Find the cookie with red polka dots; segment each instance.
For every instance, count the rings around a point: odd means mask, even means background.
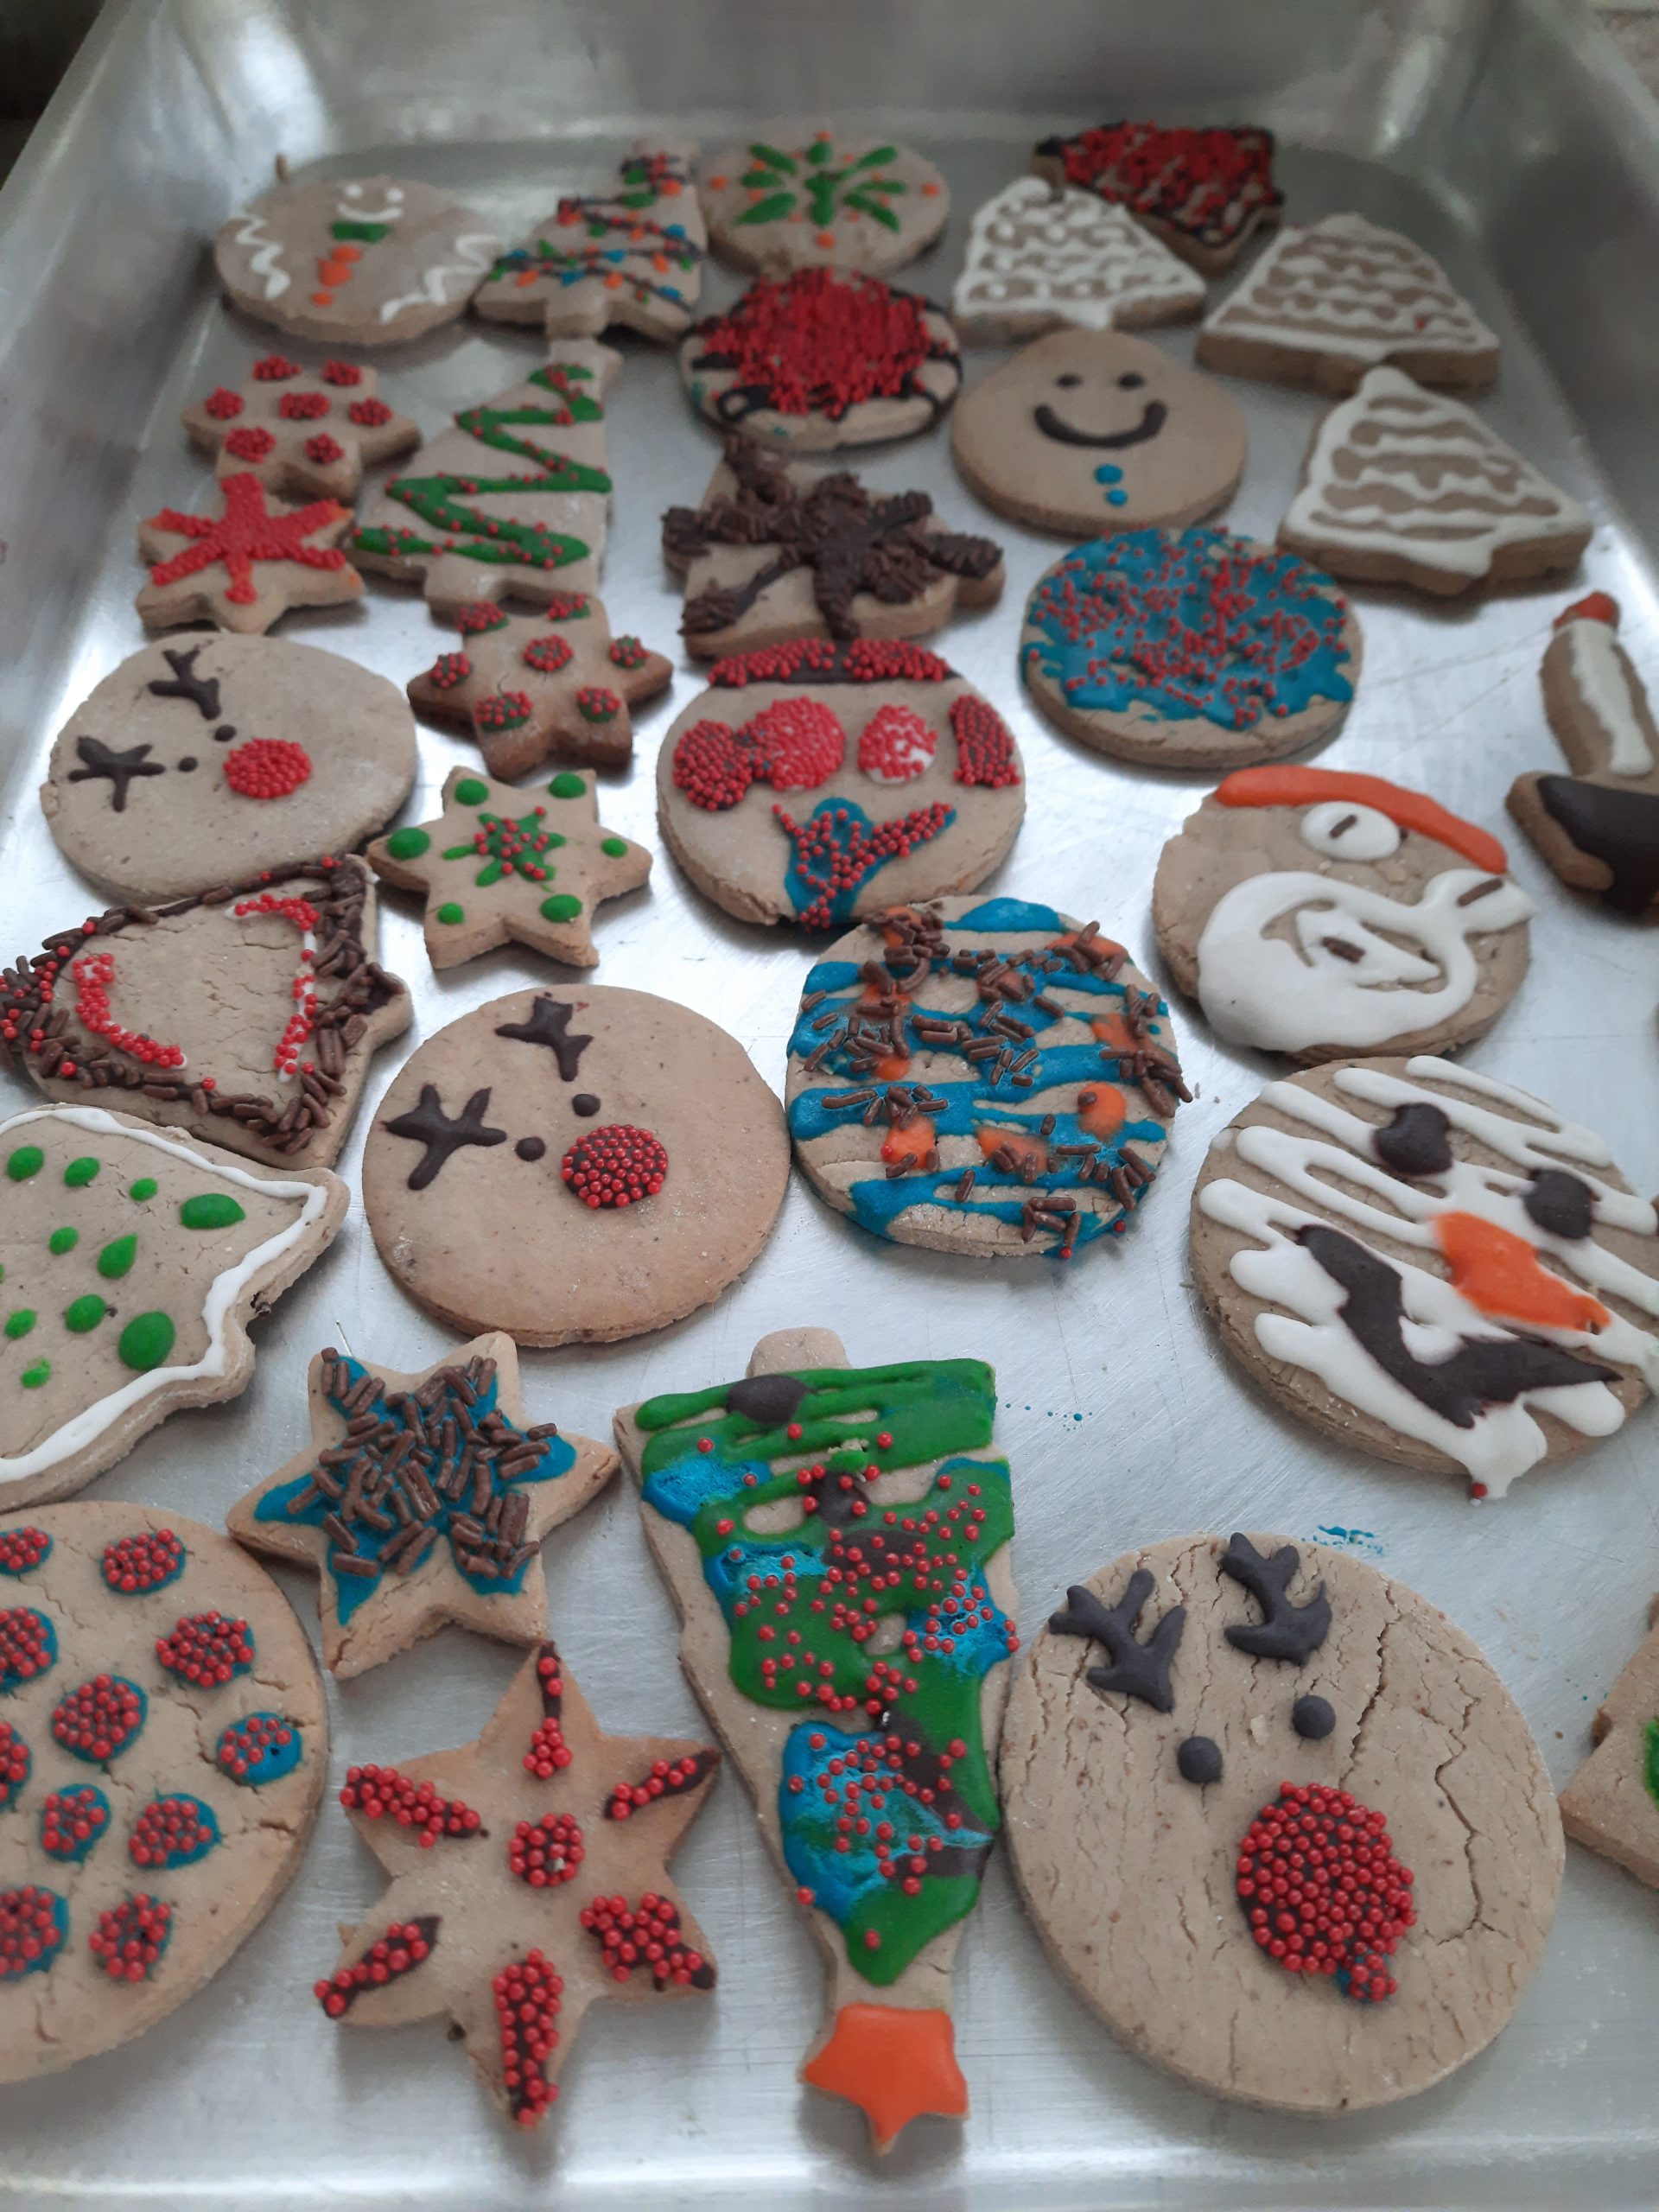
[[[72,713],[55,739],[39,799],[54,839],[72,865],[105,891],[142,902],[188,896],[259,870],[283,870],[321,853],[350,849],[389,822],[409,794],[416,766],[416,728],[406,700],[388,679],[334,653],[285,640],[200,632],[194,640],[150,644],[120,663]]]
[[[419,425],[378,397],[376,371],[343,359],[330,359],[313,372],[277,352],[256,360],[239,386],[220,385],[184,410],[181,421],[194,444],[216,458],[220,479],[246,470],[278,494],[352,502],[360,486],[365,467],[411,449],[420,442]]]
[[[931,161],[889,138],[784,125],[765,129],[754,139],[720,149],[702,164],[699,189],[714,248],[722,259],[744,270],[785,275],[796,269],[835,267],[880,276],[901,267],[931,246],[945,227],[950,202],[944,178]]]
[[[24,2082],[112,2049],[146,2031],[210,1981],[265,1917],[298,1868],[320,1802],[327,1765],[327,1720],[321,1679],[307,1638],[272,1580],[221,1532],[149,1508],[104,1503],[59,1505],[0,1517],[0,1560],[17,1557],[0,1584],[0,2082]]]

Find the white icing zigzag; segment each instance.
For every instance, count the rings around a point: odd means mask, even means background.
[[[436,264],[424,272],[416,290],[385,300],[379,308],[379,320],[387,323],[407,309],[424,305],[442,306],[463,289],[470,289],[491,269],[500,243],[491,234],[465,234],[455,238],[454,250],[458,258],[451,263]],[[452,290],[448,287],[450,278],[460,279]]]
[[[953,291],[952,310],[958,317],[1046,315],[1058,322],[1100,330],[1128,318],[1147,320],[1148,309],[1173,315],[1198,308],[1205,294],[1203,280],[1122,210],[1087,192],[1068,188],[1056,194],[1038,177],[1018,178],[980,208],[973,219],[964,270]]]
[[[1303,353],[1331,353],[1382,364],[1399,349],[1488,353],[1498,341],[1450,283],[1440,264],[1407,237],[1349,213],[1332,216],[1308,228],[1287,230],[1270,245],[1240,286],[1205,322],[1205,334],[1247,337]]]
[[[270,302],[282,296],[290,287],[291,278],[280,266],[283,245],[265,230],[264,218],[257,213],[246,214],[233,236],[237,245],[257,247],[251,260],[251,274],[264,280],[264,298]]]

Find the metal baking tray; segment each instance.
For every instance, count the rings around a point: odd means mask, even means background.
[[[971,213],[1047,130],[1120,113],[1274,126],[1293,218],[1356,207],[1440,254],[1506,347],[1488,418],[1598,518],[1582,582],[1617,594],[1637,663],[1658,677],[1659,118],[1584,18],[1535,0],[1041,1],[804,0],[119,0],[107,10],[0,201],[1,954],[102,903],[59,860],[33,795],[58,721],[140,639],[135,518],[207,488],[177,412],[270,341],[220,304],[201,242],[285,153],[298,172],[396,170],[450,187],[512,237],[564,188],[597,186],[633,133],[667,124],[704,139],[791,111],[902,132],[943,164],[956,199],[944,244],[902,279],[945,299]],[[1181,2088],[1121,2049],[1055,1982],[996,1863],[962,1949],[957,2018],[972,2118],[917,2125],[878,2169],[855,2111],[798,2088],[794,2070],[820,2017],[820,1965],[728,1776],[677,1866],[721,1963],[711,2005],[594,2012],[552,2122],[528,2140],[504,2129],[437,2027],[342,2037],[315,2011],[309,1986],[379,1883],[341,1816],[326,1816],[296,1885],[219,1980],[139,2044],[0,2098],[0,2198],[83,2207],[473,2206],[995,2209],[1652,2205],[1659,2152],[1652,2050],[1659,1941],[1655,1897],[1601,1860],[1573,1850],[1551,1949],[1498,2044],[1439,2089],[1378,2115],[1303,2124],[1233,2108]],[[876,1243],[794,1185],[770,1249],[716,1306],[653,1338],[526,1357],[531,1412],[602,1436],[616,1404],[738,1373],[765,1331],[808,1322],[836,1328],[854,1360],[976,1353],[995,1361],[1019,1505],[1014,1564],[1028,1624],[1072,1580],[1138,1541],[1234,1524],[1351,1542],[1448,1609],[1493,1657],[1563,1780],[1659,1582],[1659,1414],[1492,1507],[1327,1446],[1268,1408],[1223,1361],[1186,1280],[1185,1201],[1209,1139],[1271,1071],[1214,1044],[1179,1003],[1174,1021],[1197,1100],[1180,1115],[1160,1185],[1122,1247],[996,1268]],[[1022,698],[1014,655],[1023,598],[1058,544],[985,516],[952,476],[942,431],[854,458],[876,485],[929,489],[944,514],[1007,543],[1007,596],[940,642],[1015,724],[1029,770],[1029,817],[995,885],[1097,918],[1146,961],[1156,855],[1201,786],[1110,764],[1053,736]],[[1367,666],[1351,720],[1326,760],[1417,783],[1505,835],[1503,794],[1522,766],[1555,765],[1536,670],[1560,586],[1451,608],[1363,591]],[[1521,842],[1514,866],[1538,904],[1529,981],[1471,1062],[1602,1128],[1639,1188],[1659,1185],[1659,938],[1567,894]],[[174,1418],[91,1489],[212,1519],[304,1440],[306,1360],[329,1339],[415,1369],[445,1341],[382,1272],[360,1217],[266,1325],[254,1384],[234,1405]],[[552,1618],[569,1663],[607,1726],[700,1732],[632,1499],[619,1487],[551,1541]],[[807,953],[796,939],[729,923],[659,861],[650,892],[603,916],[599,982],[643,986],[713,1011],[777,1084]],[[619,489],[602,590],[613,625],[671,650],[679,612],[657,548],[660,511],[700,494],[716,451],[662,353],[627,341],[609,447]],[[516,1664],[509,1651],[451,1633],[334,1694],[334,1767],[456,1743],[476,1731]],[[426,427],[523,373],[536,337],[463,321],[384,358],[387,390]],[[1308,393],[1238,383],[1252,441],[1233,524],[1271,537],[1321,403]],[[402,681],[432,657],[435,630],[416,594],[375,582],[359,607],[283,623]],[[408,903],[388,899],[383,953],[415,988],[418,1033],[545,970],[508,951],[434,979]],[[608,821],[654,845],[652,763],[660,732],[700,685],[684,666],[604,802]],[[467,747],[426,732],[417,813]],[[380,1058],[342,1167],[347,1175],[400,1046]],[[1191,328],[1154,334],[1185,357]]]

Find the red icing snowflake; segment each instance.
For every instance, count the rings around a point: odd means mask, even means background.
[[[346,566],[346,556],[338,547],[313,546],[306,542],[314,532],[345,520],[347,512],[333,499],[320,499],[287,513],[274,513],[268,507],[265,489],[255,475],[244,472],[222,480],[223,514],[214,518],[167,507],[149,519],[146,528],[192,540],[183,551],[151,567],[150,582],[162,588],[221,564],[230,579],[226,596],[232,603],[245,605],[257,601],[256,569],[264,563],[292,563],[312,569],[334,570]]]

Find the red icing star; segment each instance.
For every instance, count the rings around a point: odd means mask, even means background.
[[[290,512],[273,513],[268,507],[264,488],[255,475],[245,472],[222,480],[225,510],[220,517],[201,516],[168,507],[149,518],[144,528],[194,540],[183,551],[150,568],[150,581],[156,588],[168,586],[222,563],[231,580],[226,596],[233,603],[249,605],[257,601],[256,565],[266,562],[291,562],[314,569],[336,570],[346,566],[346,555],[335,546],[313,546],[305,541],[317,531],[346,519],[346,511],[333,499],[321,499]]]

